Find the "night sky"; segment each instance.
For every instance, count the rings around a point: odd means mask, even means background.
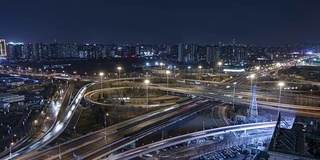
[[[4,0],[0,2],[0,37],[7,39],[7,41],[24,42],[53,42],[55,38],[59,43],[69,43],[73,42],[84,43],[134,43],[145,43],[149,44],[162,43],[189,43],[208,44],[229,43],[235,38],[237,43],[245,44],[266,45],[280,45],[292,43],[320,43],[320,0]]]

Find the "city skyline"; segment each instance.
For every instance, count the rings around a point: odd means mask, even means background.
[[[320,2],[315,0],[311,1],[292,0],[260,2],[250,0],[238,1],[211,1],[203,0],[196,3],[192,1],[153,1],[151,2],[143,0],[136,2],[131,2],[126,0],[105,2],[101,1],[87,2],[83,1],[71,2],[64,2],[60,1],[50,2],[42,2],[35,0],[17,3],[10,1],[2,2],[0,9],[3,24],[0,30],[0,37],[5,38],[7,42],[13,41],[53,43],[55,39],[60,43],[92,43],[109,44],[114,43],[174,44],[183,43],[210,44],[217,44],[220,42],[227,44],[232,43],[233,39],[242,44],[265,45],[279,45],[303,43],[319,43],[318,38],[320,34],[316,29],[320,27],[320,22],[316,21],[320,14],[316,7]]]

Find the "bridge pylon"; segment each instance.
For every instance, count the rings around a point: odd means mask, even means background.
[[[252,95],[251,97],[252,99],[248,110],[247,119],[251,122],[257,122],[258,120],[258,109],[256,95],[256,83],[253,87],[253,89],[251,95]]]

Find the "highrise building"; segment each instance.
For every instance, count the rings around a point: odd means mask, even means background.
[[[6,48],[6,44],[5,39],[0,39],[0,57],[1,59],[5,59],[7,56]]]
[[[218,63],[220,54],[220,50],[219,46],[207,46],[206,49],[206,62],[210,64],[211,66],[212,67],[213,67]]]
[[[194,64],[199,62],[203,60],[205,61],[206,59],[206,48],[203,46],[192,44],[179,44],[178,49],[178,62],[186,63],[187,64]]]

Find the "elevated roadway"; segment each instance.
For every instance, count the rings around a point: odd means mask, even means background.
[[[101,130],[93,133],[88,136],[84,136],[70,142],[42,151],[38,151],[32,152],[21,157],[21,159],[44,159],[48,158],[52,159],[60,157],[71,158],[75,155],[80,155],[86,158],[94,158],[97,156],[107,152],[109,153],[114,150],[129,143],[128,139],[123,137],[130,132],[122,134],[122,137],[116,134],[119,126],[113,126],[112,130],[109,128],[105,130]],[[158,87],[165,90],[169,90],[173,92],[177,92],[189,94],[196,94],[205,97],[210,98],[215,97],[215,99],[219,99],[227,101],[231,99],[230,97],[218,96],[214,96],[202,93],[202,92],[191,90],[181,90],[177,89],[169,88],[164,89],[163,87]],[[304,106],[297,106],[292,109],[300,109],[307,110],[306,113],[311,111],[318,110],[313,107],[307,108]],[[54,127],[60,130],[67,125],[63,123],[57,123],[61,125]],[[83,91],[80,96],[74,99],[79,102],[85,92]],[[132,133],[139,130],[144,128],[142,122],[140,128],[135,128],[135,131],[131,130]],[[68,120],[72,116],[73,112],[68,112],[66,116]],[[269,106],[274,105],[273,108],[279,104],[272,104],[271,102],[267,102]],[[288,106],[280,107],[283,108],[289,108],[290,111],[292,108],[292,105]],[[127,143],[118,143],[117,140],[121,140]],[[242,99],[237,99],[236,103],[244,100]],[[124,80],[132,80],[132,78],[121,79]],[[319,113],[312,113],[315,114],[319,117]],[[73,110],[75,106],[70,105]],[[165,112],[163,109],[162,111],[164,114]],[[118,81],[116,79],[112,81]],[[109,135],[114,135],[114,137]],[[100,141],[103,139],[105,141]],[[98,150],[96,149],[101,148]],[[83,154],[81,153],[86,152]]]
[[[45,159],[52,158],[50,159],[58,158],[59,154],[64,158],[72,158],[73,154],[85,156],[81,153],[87,152],[90,153],[96,150],[96,148],[100,148],[108,144],[111,142],[115,142],[120,139],[126,134],[137,131],[142,128],[148,125],[165,118],[165,117],[169,117],[177,114],[181,111],[181,107],[190,104],[196,101],[191,101],[189,102],[185,102],[180,105],[176,105],[171,107],[167,107],[160,110],[149,113],[135,118],[109,127],[95,132],[93,132],[78,138],[51,148],[41,151],[34,151],[27,154],[16,159]],[[123,128],[129,129],[125,133],[125,130],[117,131]]]
[[[13,153],[11,157],[15,159],[19,159],[17,157],[26,155],[27,154],[32,151],[40,148],[46,145],[52,141],[62,133],[68,124],[76,108],[76,107],[80,101],[87,87],[91,85],[92,84],[90,84],[81,88],[78,92],[75,97],[71,102],[69,105],[70,100],[72,95],[72,91],[73,89],[66,93],[65,99],[61,105],[61,108],[54,124],[44,136],[27,146]],[[10,156],[9,156],[4,159],[10,159]]]
[[[245,131],[249,130],[266,128],[275,127],[276,123],[276,121],[272,122],[268,122],[256,123],[237,125],[223,127],[217,128],[186,134],[179,136],[163,140],[132,149],[128,151],[113,155],[107,158],[107,160],[120,160],[118,159],[125,160],[130,159],[155,151],[175,145],[202,138],[210,136],[212,136],[224,134],[231,132]],[[93,160],[101,159],[108,154],[104,154]]]

